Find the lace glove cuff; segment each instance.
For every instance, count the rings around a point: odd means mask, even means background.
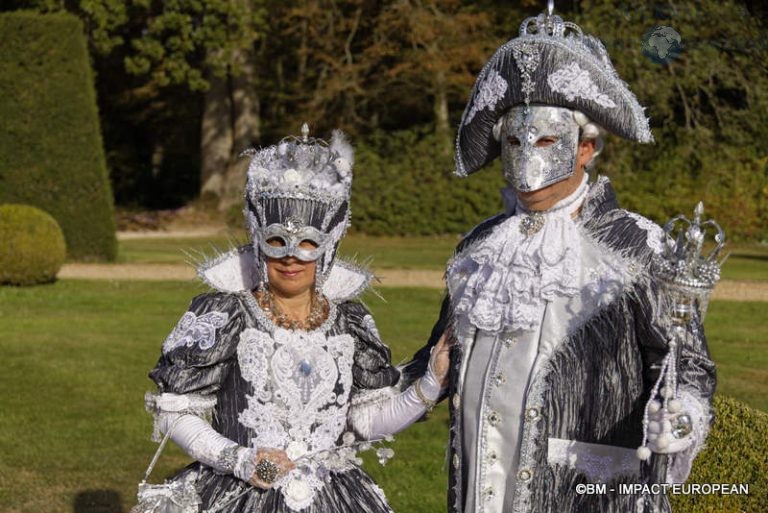
[[[246,482],[249,481],[255,472],[255,458],[257,453],[256,449],[244,447],[238,447],[236,451],[236,459],[233,470],[233,474],[238,478]]]

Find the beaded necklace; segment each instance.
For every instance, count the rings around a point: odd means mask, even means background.
[[[266,287],[255,294],[258,304],[277,326],[291,330],[304,330],[308,331],[313,330],[321,326],[327,317],[329,308],[327,300],[318,291],[314,291],[310,299],[310,311],[306,319],[302,321],[294,319],[284,312],[277,303],[273,294],[269,287]]]

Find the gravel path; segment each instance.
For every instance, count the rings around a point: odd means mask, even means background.
[[[167,264],[86,264],[74,263],[64,265],[58,275],[62,279],[142,280],[151,281],[178,280],[183,281],[195,279],[195,271],[187,265]],[[375,272],[380,280],[379,287],[408,287],[443,288],[443,271],[423,270],[383,269]],[[768,301],[768,282],[723,280],[717,286],[713,295],[713,299],[740,301]]]
[[[165,231],[161,230],[153,231],[118,231],[116,235],[118,240],[153,239],[195,238],[211,238],[225,236],[229,233],[226,226],[217,226],[211,227],[209,226],[198,229],[172,230]]]

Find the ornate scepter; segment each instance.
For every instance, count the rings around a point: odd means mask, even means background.
[[[706,312],[710,295],[720,277],[720,270],[722,263],[718,261],[719,254],[725,244],[725,234],[722,228],[712,219],[702,222],[704,206],[700,201],[694,211],[694,216],[692,221],[681,215],[676,216],[665,224],[664,231],[668,238],[664,253],[655,262],[656,273],[660,278],[670,300],[669,313],[674,326],[682,326],[688,323],[696,310],[702,320]],[[707,255],[703,255],[702,251],[708,227],[715,230],[714,240],[717,246]],[[677,237],[673,236],[677,226]]]
[[[689,331],[689,325],[694,318],[703,323],[712,290],[720,278],[720,269],[724,259],[718,262],[718,256],[725,243],[725,232],[713,219],[702,221],[703,203],[699,202],[695,209],[692,221],[681,214],[669,220],[663,228],[665,240],[663,253],[655,258],[652,268],[661,285],[660,298],[670,323],[668,352],[662,364],[660,375],[650,395],[645,411],[643,423],[643,444],[638,450],[638,458],[646,461],[652,453],[647,446],[648,435],[649,413],[657,415],[660,409],[663,414],[675,414],[682,411],[682,403],[677,398],[677,349],[684,344]],[[690,416],[684,413],[677,416],[672,424],[671,436],[675,439],[683,438],[692,432],[692,422]],[[702,252],[708,230],[714,231],[715,248],[706,255]],[[656,443],[658,448],[665,449],[674,440],[664,433],[659,433]],[[662,402],[656,401],[660,395]]]

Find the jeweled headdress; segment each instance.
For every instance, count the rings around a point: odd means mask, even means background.
[[[553,14],[553,1],[546,12],[523,21],[518,36],[499,47],[480,72],[462,117],[457,136],[456,159],[456,175],[465,176],[475,172],[496,158],[500,152],[500,143],[493,137],[493,127],[502,115],[513,106],[537,104],[564,107],[581,112],[607,130],[626,139],[646,143],[653,141],[647,117],[634,95],[619,77],[603,44],[595,37],[584,34],[578,26]]]
[[[322,279],[331,268],[339,242],[349,224],[352,169],[354,161],[354,150],[340,131],[334,131],[330,144],[320,139],[309,137],[309,128],[305,123],[300,137],[286,137],[276,145],[244,153],[252,156],[247,173],[244,213],[261,274],[261,280],[266,282],[265,256],[280,257],[290,255],[303,260],[318,260],[318,278]],[[280,249],[267,246],[266,241],[277,236],[285,243]],[[311,251],[297,247],[303,240],[311,240],[317,247]]]

